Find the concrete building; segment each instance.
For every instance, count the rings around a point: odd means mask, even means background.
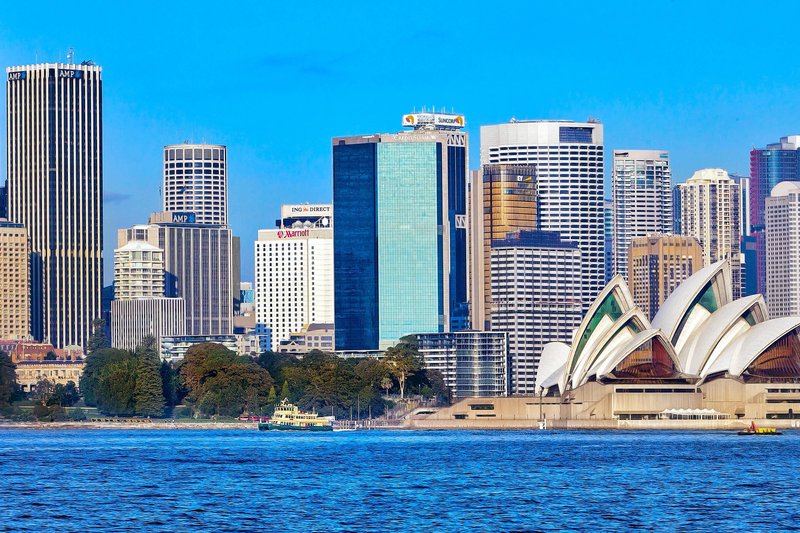
[[[60,360],[42,360],[40,361],[20,361],[16,363],[16,377],[17,383],[23,392],[27,393],[32,392],[38,382],[45,379],[55,385],[57,384],[66,385],[70,380],[78,387],[82,374],[86,364],[81,360],[74,361]]]
[[[164,147],[163,160],[163,208],[165,212],[194,213],[196,224],[228,225],[227,204],[227,151],[225,146],[213,144],[177,144]]]
[[[190,214],[156,213],[150,216],[150,224],[118,230],[118,247],[123,247],[131,241],[144,241],[164,251],[165,288],[164,295],[169,298],[182,298],[185,302],[187,335],[231,335],[233,331],[233,298],[231,292],[231,230],[225,226],[192,223]]]
[[[481,171],[472,171],[472,179],[469,201],[469,229],[470,233],[469,274],[471,324],[473,329],[482,330],[489,329],[491,301],[490,262],[491,243],[495,240],[504,239],[508,233],[521,230],[536,230],[538,226],[538,216],[535,167],[530,165],[485,165]]]
[[[800,316],[800,181],[778,183],[773,189],[770,196],[765,199],[764,221],[765,225],[766,276],[767,288],[766,300],[770,315],[775,317]]]
[[[366,350],[383,349],[396,343],[401,337],[421,331],[440,332],[466,328],[468,319],[466,260],[466,189],[468,162],[468,135],[458,130],[465,124],[462,115],[414,114],[403,116],[403,125],[416,128],[409,132],[333,138],[333,191],[337,222],[334,227],[335,308],[336,350]]]
[[[89,61],[79,65],[54,63],[7,67],[7,139],[8,219],[23,224],[28,231],[31,254],[31,330],[34,338],[50,342],[56,346],[83,345],[89,336],[92,322],[101,316],[101,292],[103,285],[102,251],[103,247],[103,204],[102,93],[101,68]]]
[[[568,121],[512,121],[505,124],[480,126],[481,164],[526,164],[535,166],[539,201],[540,230],[560,232],[562,240],[577,243],[582,256],[580,285],[583,291],[583,305],[586,310],[604,285],[604,264],[605,258],[603,216],[603,191],[604,153],[602,124],[593,120],[583,123]]]
[[[129,241],[127,244],[115,250],[114,275],[114,283],[115,299],[122,300],[141,298],[154,298],[163,297],[165,293],[164,258],[163,250],[144,241]]]
[[[673,224],[671,172],[668,152],[661,150],[614,150],[613,155],[612,189],[613,213],[613,226],[612,239],[614,268],[612,274],[620,274],[627,279],[628,273],[628,253],[632,238],[671,233]]]
[[[750,220],[752,227],[752,234],[756,240],[756,260],[755,269],[750,269],[751,275],[755,275],[757,292],[761,294],[766,294],[766,238],[764,233],[765,227],[765,200],[779,183],[786,181],[800,181],[800,135],[791,135],[782,138],[776,143],[767,144],[766,148],[753,148],[750,153],[750,195]]]
[[[491,282],[492,286],[491,331],[508,332],[510,393],[522,395],[533,394],[536,369],[544,346],[552,341],[568,342],[581,321],[582,313],[581,278],[575,274],[580,271],[582,257],[576,243],[562,241],[557,232],[519,231],[493,243],[491,253]]]
[[[292,227],[298,222],[298,229],[287,228],[283,224],[277,229],[258,230],[258,239],[255,243],[255,303],[256,323],[271,331],[271,350],[277,351],[282,341],[289,340],[291,335],[310,323],[334,323],[333,238],[332,217],[328,209],[325,225],[306,224],[291,220]]]
[[[30,252],[27,231],[23,225],[9,222],[0,219],[0,339],[29,339],[31,335],[30,315],[31,311],[30,298]]]
[[[419,350],[423,357],[425,369],[439,371],[454,398],[507,396],[509,391],[508,336],[506,332],[478,331],[434,333],[417,335]]]
[[[185,302],[183,298],[169,298],[163,297],[155,297],[128,299],[120,299],[112,301],[112,323],[111,327],[112,335],[112,346],[116,348],[134,350],[146,336],[153,336],[158,344],[164,336],[181,336],[186,335]]]
[[[162,360],[170,362],[178,362],[182,360],[189,348],[197,344],[210,343],[220,344],[234,353],[238,353],[239,341],[236,335],[195,335],[173,336],[162,336],[160,346],[160,355]]]
[[[703,252],[703,262],[704,266],[723,260],[728,261],[733,279],[733,295],[736,299],[741,295],[740,244],[739,212],[740,202],[740,188],[728,175],[723,169],[704,169],[695,172],[691,178],[684,183],[677,186],[681,196],[681,222],[682,234],[694,237],[699,241]]]
[[[322,324],[310,324],[303,327],[300,331],[292,333],[288,339],[281,342],[277,351],[287,353],[300,354],[304,354],[314,350],[318,350],[333,353],[335,345],[335,331],[333,323],[324,323]]]
[[[642,310],[648,318],[652,320],[663,303],[676,288],[697,271],[703,267],[702,249],[694,237],[679,235],[655,235],[646,237],[636,237],[631,240],[628,256],[628,284],[631,290],[634,304]]]

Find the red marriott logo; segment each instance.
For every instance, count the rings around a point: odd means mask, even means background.
[[[277,233],[278,238],[281,239],[299,237],[309,237],[309,229],[304,229],[302,230],[279,230]]]

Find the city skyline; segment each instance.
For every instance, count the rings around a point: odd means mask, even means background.
[[[146,8],[130,14],[131,25],[112,24],[114,12],[86,9],[81,14],[93,32],[66,30],[56,10],[47,10],[34,20],[22,8],[8,7],[0,33],[0,59],[8,66],[66,59],[67,48],[75,47],[75,60],[93,59],[103,66],[106,85],[104,104],[106,203],[105,236],[105,280],[112,279],[114,229],[136,224],[161,205],[162,147],[188,140],[229,146],[230,226],[246,242],[255,240],[258,229],[274,227],[270,214],[285,202],[331,202],[330,141],[332,137],[399,130],[399,116],[423,105],[452,108],[466,116],[472,154],[478,154],[479,125],[503,123],[509,119],[601,119],[605,130],[605,197],[610,197],[610,154],[613,149],[664,149],[670,151],[675,184],[684,181],[699,168],[721,167],[733,174],[748,174],[748,150],[796,133],[800,112],[793,104],[791,89],[800,81],[800,71],[773,56],[787,34],[791,17],[776,19],[765,12],[718,10],[712,5],[671,6],[622,4],[611,19],[593,6],[574,14],[558,6],[518,6],[513,8],[523,20],[536,16],[544,48],[560,50],[558,54],[535,53],[539,45],[525,39],[524,32],[509,32],[503,14],[467,7],[454,12],[427,5],[425,19],[407,30],[405,13],[418,11],[412,6],[384,6],[379,24],[365,24],[376,14],[369,9],[346,21],[335,7],[318,7],[319,16],[335,22],[324,28],[304,28],[300,8],[285,6],[254,7],[247,21],[233,20],[234,15],[200,8],[188,11],[165,5],[155,17]],[[441,60],[423,51],[448,39],[463,44],[463,50],[447,64],[460,75],[441,76]],[[663,32],[653,39],[644,25],[626,25],[626,32],[598,40],[598,24],[613,26],[658,15]],[[620,84],[612,69],[656,59],[656,68]],[[520,74],[519,84],[491,84],[492,73],[512,69]],[[151,44],[138,38],[136,27],[149,26],[163,38]],[[253,279],[252,250],[243,248],[243,279]],[[481,27],[481,33],[507,38],[471,40],[463,36],[469,27]],[[271,32],[255,32],[256,21],[270,15]],[[720,30],[712,40],[705,37],[711,16]],[[204,41],[213,21],[217,38],[211,47]],[[378,51],[362,45],[371,39],[384,44]],[[377,89],[366,93],[350,89],[363,83]],[[566,41],[561,34],[565,23],[575,29]],[[401,72],[411,58],[415,77]],[[751,28],[770,27],[753,37]],[[472,157],[470,168],[477,169],[478,157]],[[179,14],[186,24],[172,24]]]

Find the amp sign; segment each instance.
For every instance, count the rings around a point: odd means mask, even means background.
[[[172,223],[193,224],[196,222],[196,217],[195,213],[191,212],[173,212],[172,215]]]

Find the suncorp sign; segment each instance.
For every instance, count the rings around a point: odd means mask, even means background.
[[[432,113],[413,113],[402,116],[402,126],[407,127],[419,128],[427,126],[431,126],[446,129],[460,129],[465,127],[465,119],[463,115]]]

